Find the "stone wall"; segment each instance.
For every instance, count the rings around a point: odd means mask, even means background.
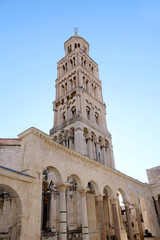
[[[146,170],[148,178],[149,183],[151,183],[155,181],[158,176],[160,176],[160,166],[159,166],[149,169]]]
[[[3,166],[10,168],[14,170],[20,171],[22,170],[21,161],[21,146],[17,145],[19,146],[13,146],[9,145],[3,146],[5,145],[0,145],[0,165]]]

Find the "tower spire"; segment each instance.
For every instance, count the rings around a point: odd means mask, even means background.
[[[78,28],[76,27],[74,28],[75,36],[79,35],[76,33],[78,32]]]

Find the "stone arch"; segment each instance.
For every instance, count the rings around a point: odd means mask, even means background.
[[[75,130],[74,127],[71,127],[69,131],[71,132],[69,133],[74,133]]]
[[[95,114],[95,121],[98,126],[99,124],[99,114],[96,110],[94,114]]]
[[[89,182],[88,180],[88,190],[86,195],[87,203],[88,221],[88,225],[89,229],[93,229],[93,233],[91,232],[89,236],[90,239],[99,239],[98,236],[99,228],[98,230],[99,222],[99,198],[101,198],[101,195],[98,184],[92,179],[91,178]]]
[[[79,176],[80,174],[76,172],[70,171],[67,173],[67,178],[69,178],[70,177],[75,179],[78,185],[78,188],[81,188],[79,189],[84,188],[84,184],[82,182],[81,178]]]
[[[95,132],[91,131],[91,138],[93,141],[97,141],[97,138]]]
[[[91,183],[94,188],[96,196],[97,195],[101,194],[100,193],[100,189],[98,185],[94,180],[91,180],[87,182],[90,183]],[[88,184],[87,185],[88,187]]]
[[[66,119],[66,113],[67,112],[63,111],[62,116],[62,121],[65,121]]]
[[[123,189],[122,188],[118,188],[117,191],[118,192],[120,193],[123,199],[123,202],[127,202],[127,198],[125,193]]]
[[[44,161],[43,164],[43,170],[48,169],[49,169],[54,172],[55,175],[57,179],[57,183],[58,182],[60,183],[64,181],[64,173],[61,167],[56,163],[55,163],[53,167],[53,162],[50,160],[47,161]]]
[[[127,199],[126,194],[122,188],[120,187],[118,187],[116,192],[117,198],[117,212],[119,220],[120,230],[121,238],[125,240],[127,240],[128,231],[125,224],[127,221],[125,211],[125,205],[123,204],[127,203]]]
[[[68,135],[69,131],[67,128],[64,133],[66,135]]]
[[[101,145],[103,143],[103,139],[102,136],[100,136],[98,137],[98,141]]]
[[[11,186],[4,184],[0,184],[0,189],[2,189],[6,191],[14,200],[15,203],[18,210],[19,215],[23,213],[22,208],[22,203],[19,195],[16,190],[11,187]]]
[[[89,132],[87,128],[85,126],[83,129],[84,136],[87,136]]]
[[[91,108],[88,106],[86,106],[86,111],[87,119],[90,120],[91,114]]]
[[[103,189],[103,206],[104,216],[104,220],[106,228],[106,231],[107,239],[113,239],[114,234],[115,236],[114,227],[113,217],[112,206],[111,199],[115,198],[114,197],[113,191],[111,187],[108,185],[104,185],[106,186],[102,185],[104,186]]]
[[[70,109],[72,116],[73,118],[76,114],[76,106],[72,106],[71,111]]]
[[[111,197],[112,198],[114,197],[113,191],[112,188],[109,185],[105,185],[103,189],[103,193],[105,194],[105,193],[107,193],[108,197]],[[107,191],[107,192],[106,192]]]
[[[105,147],[108,147],[109,145],[109,143],[107,139],[105,139]]]
[[[53,160],[48,160],[50,161],[45,161],[43,162],[42,175],[42,198],[41,219],[41,230],[42,230],[41,234],[50,234],[51,231],[54,231],[56,235],[58,230],[58,225],[57,220],[58,222],[58,216],[57,212],[59,208],[58,201],[59,203],[59,185],[65,183],[64,175],[63,171],[59,165],[55,162],[55,164],[53,167]],[[55,220],[53,223],[53,219]]]
[[[18,189],[16,190],[12,187],[6,184],[2,184],[4,183],[0,184],[0,209],[0,213],[1,213],[3,217],[0,216],[0,218],[2,221],[2,223],[0,219],[0,233],[1,231],[3,233],[2,238],[3,240],[3,236],[5,233],[5,238],[7,233],[7,239],[12,239],[14,236],[14,239],[20,240],[22,236],[22,221],[21,216],[23,216],[22,202],[20,197],[18,193]],[[5,219],[3,223],[3,218]]]
[[[56,134],[53,138],[54,141],[57,141],[57,136]]]

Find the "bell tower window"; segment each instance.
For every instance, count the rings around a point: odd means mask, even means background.
[[[70,63],[73,68],[73,62],[71,58]]]
[[[65,112],[63,112],[62,116],[62,120],[64,123],[65,119]]]
[[[90,120],[90,111],[91,111],[89,107],[86,108],[87,119]]]
[[[76,114],[76,108],[74,106],[71,110],[72,116],[73,118]]]
[[[73,66],[75,66],[75,57],[73,57]]]
[[[99,116],[97,112],[95,114],[95,121],[98,126],[99,124]]]

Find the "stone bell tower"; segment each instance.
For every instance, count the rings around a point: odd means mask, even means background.
[[[57,64],[56,94],[56,99],[53,103],[54,119],[54,125],[50,132],[51,138],[59,143],[80,153],[92,159],[108,166],[108,167],[115,168],[112,146],[111,136],[107,128],[106,117],[106,108],[103,101],[101,81],[99,79],[99,74],[98,65],[89,55],[89,46],[88,42],[77,34],[77,30],[75,28],[75,35],[70,38],[64,43],[65,53],[65,57],[60,60]]]

